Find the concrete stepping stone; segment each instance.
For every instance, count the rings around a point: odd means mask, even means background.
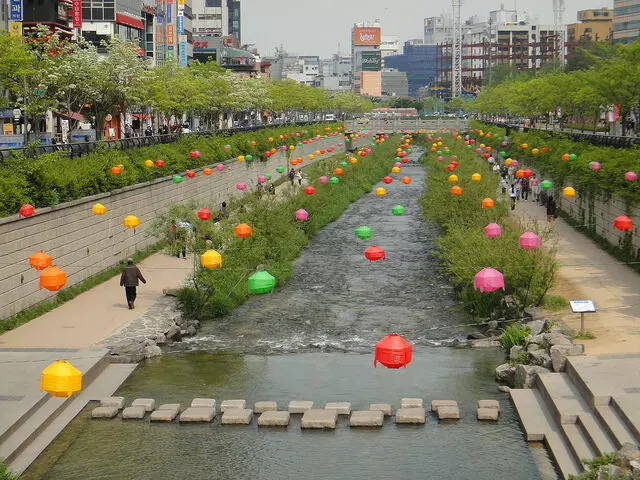
[[[195,408],[202,407],[211,408],[216,409],[216,400],[211,398],[194,398],[192,401],[190,406]]]
[[[425,424],[425,409],[421,407],[416,407],[414,408],[401,408],[396,411],[395,420],[396,424]]]
[[[245,409],[246,407],[246,400],[236,399],[232,400],[224,400],[221,404],[220,410],[222,414],[228,410],[235,409]]]
[[[259,401],[254,404],[254,413],[259,414],[269,411],[277,411],[278,407],[277,402],[273,401]]]
[[[460,418],[459,408],[456,406],[440,406],[437,410],[439,420],[459,420]]]
[[[155,408],[156,403],[154,399],[144,398],[140,398],[134,400],[131,405],[133,407],[137,406],[141,406],[144,407],[146,412],[150,412],[154,410]]]
[[[143,419],[147,411],[145,406],[139,405],[137,406],[133,406],[127,407],[123,410],[122,415],[122,419]]]
[[[289,401],[288,409],[289,413],[295,414],[298,413],[303,413],[308,410],[313,408],[314,402],[312,401],[294,401]]]
[[[423,406],[423,399],[419,398],[402,398],[401,401],[401,407],[402,409],[413,408],[422,408]]]
[[[335,429],[338,414],[336,410],[318,409],[309,409],[304,412],[301,421],[301,428],[306,429],[325,429],[323,428]]]
[[[259,416],[258,421],[258,426],[288,426],[290,419],[290,413],[287,411],[279,411],[267,410]]]
[[[124,408],[125,402],[125,398],[123,397],[118,397],[112,396],[114,397],[109,397],[101,399],[100,402],[100,406],[103,407],[116,407],[120,409]]]
[[[178,414],[180,409],[179,404],[165,404],[160,407],[166,407],[169,405],[174,405],[174,408],[159,408],[151,413],[150,417],[150,421],[167,422],[171,422],[175,419]]]
[[[379,403],[377,404],[370,404],[369,409],[369,410],[374,411],[379,410],[377,411],[382,411],[385,416],[391,416],[392,410],[391,404],[385,403]]]
[[[499,413],[500,409],[500,405],[498,400],[479,400],[478,403],[478,409],[483,408],[490,408],[498,410]]]
[[[381,427],[383,424],[384,416],[384,412],[381,410],[367,410],[363,411],[353,411],[350,416],[349,423],[351,427]]]
[[[169,403],[165,404],[161,404],[161,405],[157,407],[157,410],[180,410],[181,406],[179,403]]]
[[[119,413],[119,408],[115,406],[100,406],[93,409],[91,414],[92,418],[113,418]]]
[[[444,407],[442,406],[451,407],[456,407],[458,406],[457,401],[453,400],[432,400],[431,405],[431,411],[433,412],[437,412],[439,407]]]
[[[211,422],[216,414],[215,409],[206,407],[189,407],[183,411],[180,415],[179,420],[180,423],[201,422]]]
[[[477,408],[477,419],[480,421],[497,421],[499,416],[499,410],[495,408]]]
[[[221,420],[221,424],[226,425],[237,424],[246,425],[250,425],[253,415],[253,411],[250,409],[242,409],[232,408],[226,410],[222,415]]]
[[[351,402],[329,402],[325,404],[325,409],[330,410],[334,410],[340,415],[351,415]]]

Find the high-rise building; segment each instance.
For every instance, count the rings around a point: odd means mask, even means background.
[[[424,45],[421,40],[418,42],[414,40],[405,42],[402,55],[390,56],[385,58],[385,67],[395,69],[406,74],[408,85],[408,95],[412,97],[419,96],[420,89],[429,89],[434,86],[436,77],[437,69],[438,45]]]
[[[352,66],[352,88],[356,93],[360,93],[363,77],[358,73],[363,72],[380,72],[382,68],[382,62],[380,49],[381,39],[381,27],[379,21],[371,23],[365,22],[354,24],[351,37],[352,39],[351,54]]]
[[[73,20],[73,27],[87,40],[95,44],[99,51],[103,50],[102,41],[107,41],[114,36],[119,36],[122,40],[139,41],[145,31],[142,16],[142,0],[82,0],[82,10],[80,22]]]
[[[400,54],[400,41],[398,36],[381,35],[380,51],[383,65],[384,67],[384,60],[386,56],[396,55]]]
[[[640,0],[614,0],[613,40],[614,42],[627,43],[634,42],[640,35]]]
[[[21,22],[22,31],[25,33],[35,31],[37,24],[47,25],[51,32],[57,32],[63,36],[71,37],[72,31],[68,24],[68,12],[72,5],[71,0],[60,1],[54,0],[24,0],[17,2],[9,2],[12,8],[19,4],[22,10],[21,12],[22,18],[19,20],[14,17],[15,13],[12,9],[9,15],[11,20]],[[12,24],[12,31],[18,25]]]
[[[8,3],[5,1],[1,2],[0,3],[0,31],[7,31],[9,27],[9,22],[8,24],[9,19],[8,10]]]
[[[237,40],[238,44],[242,44],[241,29],[242,24],[241,21],[241,2],[238,0],[226,0],[227,4],[227,8],[228,14],[227,24],[228,28],[227,35],[232,35]]]
[[[573,43],[583,40],[598,42],[607,41],[611,41],[612,37],[613,19],[613,10],[606,8],[594,9],[578,11],[577,18],[579,22],[567,25],[567,38],[568,42]]]
[[[437,17],[424,18],[424,45],[434,45],[449,42],[451,42],[453,38],[453,21],[450,15],[446,14],[443,14]]]

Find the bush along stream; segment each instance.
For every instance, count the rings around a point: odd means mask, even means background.
[[[304,170],[306,185],[290,189],[289,195],[272,196],[265,193],[260,199],[253,195],[247,195],[229,205],[230,217],[217,223],[199,220],[197,216],[198,209],[206,207],[214,211],[214,207],[205,205],[173,206],[167,214],[156,222],[155,231],[160,237],[166,233],[172,220],[178,219],[190,222],[196,229],[188,248],[194,252],[195,272],[190,285],[177,293],[184,315],[191,318],[210,319],[223,315],[250,298],[247,283],[250,276],[263,269],[275,278],[277,285],[282,285],[292,272],[292,262],[297,258],[313,236],[325,226],[340,217],[349,205],[371,190],[392,167],[397,141],[382,139],[379,144],[372,144],[370,153],[363,156],[359,154],[331,157]],[[222,266],[218,268],[204,268],[200,263],[201,254],[214,248],[222,257]],[[244,238],[237,238],[235,228],[239,223],[251,226],[252,234]],[[297,210],[304,210],[309,214],[306,221],[296,219]],[[316,191],[310,195],[304,190],[312,186]],[[326,183],[321,183],[320,177],[326,177]],[[335,173],[338,168],[342,170],[341,174]]]

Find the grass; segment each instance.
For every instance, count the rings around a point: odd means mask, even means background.
[[[507,356],[510,354],[510,351],[513,346],[524,346],[526,337],[528,336],[530,332],[528,328],[518,323],[513,323],[505,327],[499,339],[502,346]]]
[[[569,305],[569,302],[564,298],[560,296],[548,295],[544,297],[541,307],[544,309],[556,312],[566,309]]]
[[[14,473],[9,472],[6,466],[2,460],[0,460],[0,480],[16,480],[19,478],[18,475],[12,474]]]
[[[81,294],[121,273],[127,261],[123,260],[121,262],[78,283],[70,287],[60,290],[55,297],[36,304],[23,310],[15,315],[0,321],[0,334],[18,327],[53,310],[59,306],[71,300]],[[131,256],[136,263],[148,257],[163,247],[164,243],[160,242],[140,251]]]
[[[590,340],[592,340],[596,338],[594,334],[591,332],[587,330],[584,334],[580,333],[577,333],[572,336],[573,339]]]

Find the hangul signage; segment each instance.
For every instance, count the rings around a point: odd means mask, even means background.
[[[177,32],[179,35],[184,34],[184,16],[180,15],[177,18]]]
[[[182,37],[179,43],[179,65],[185,67],[187,66],[187,59],[188,61],[187,52],[187,43],[186,36],[181,36],[185,38],[183,40]]]
[[[82,0],[73,0],[72,5],[72,22],[73,28],[82,29]]]
[[[167,30],[166,29],[167,34],[167,44],[174,44],[175,42],[175,32],[173,23],[166,26]]]
[[[16,21],[21,22],[23,19],[23,0],[10,0],[9,4],[10,14],[10,21]]]
[[[172,15],[173,5],[169,3],[167,3],[166,10],[166,22],[167,24],[172,23]]]

